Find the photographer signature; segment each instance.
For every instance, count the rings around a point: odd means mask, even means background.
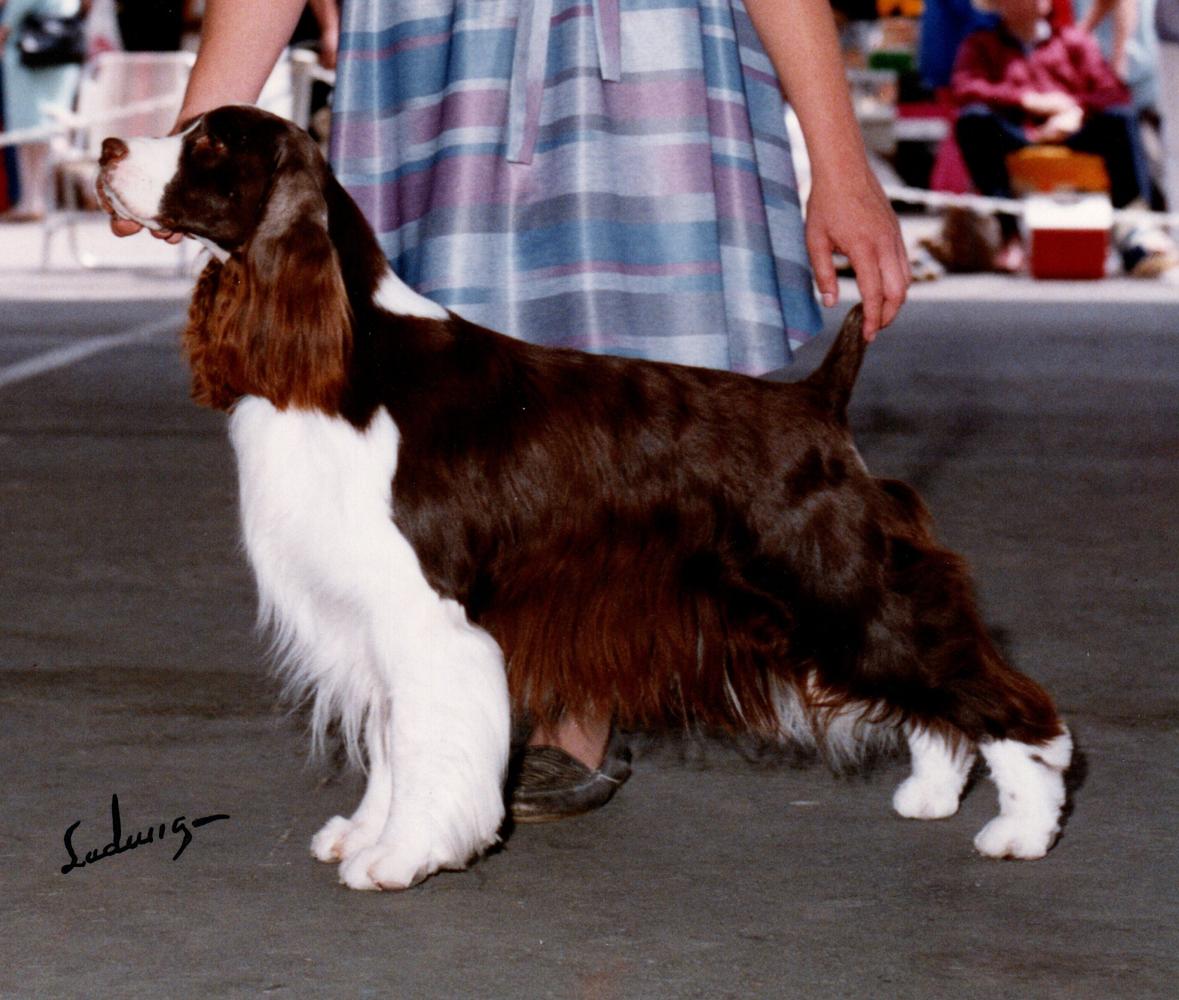
[[[73,845],[73,835],[81,824],[81,820],[75,822],[66,829],[64,836],[64,845],[71,861],[60,869],[63,875],[73,870],[157,841],[163,842],[168,835],[183,837],[172,859],[177,860],[193,838],[190,828],[199,828],[213,822],[230,818],[227,814],[217,814],[206,816],[186,822],[185,816],[178,816],[169,824],[165,822],[128,834],[124,840],[117,793],[113,794],[111,801],[111,816],[112,838],[105,846],[87,851],[81,860]]]

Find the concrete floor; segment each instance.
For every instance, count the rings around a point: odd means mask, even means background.
[[[307,761],[301,724],[278,714],[252,623],[254,591],[236,541],[234,472],[221,418],[191,406],[172,335],[144,335],[50,372],[0,385],[0,968],[0,997],[57,997],[738,998],[1146,998],[1179,996],[1179,653],[1179,357],[1178,300],[1101,289],[1079,305],[1055,286],[1048,306],[1027,282],[1019,294],[963,302],[948,283],[909,304],[901,321],[872,348],[852,409],[861,449],[875,472],[907,478],[924,491],[945,539],[972,559],[988,621],[1016,661],[1052,690],[1084,753],[1072,815],[1058,848],[1041,863],[991,863],[972,853],[970,838],[996,810],[992,785],[979,781],[953,820],[923,824],[897,820],[888,807],[903,761],[848,779],[710,742],[639,740],[634,777],[607,809],[575,821],[514,831],[503,849],[467,873],[442,875],[405,894],[349,893],[306,850],[323,819],[354,804],[357,779]],[[165,321],[182,308],[174,299],[98,302],[60,296],[53,302],[0,300],[0,377],[21,361]],[[63,875],[65,830],[74,823],[79,854],[110,839],[110,796],[118,794],[124,835],[184,817],[230,815],[199,830],[176,862],[177,835]],[[822,352],[815,346],[798,363],[799,374]]]

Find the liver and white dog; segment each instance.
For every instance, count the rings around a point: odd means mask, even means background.
[[[865,346],[854,310],[821,367],[806,380],[786,386],[720,372],[532,347],[474,325],[410,290],[391,272],[369,227],[305,132],[251,107],[227,107],[203,115],[176,137],[105,142],[99,188],[105,203],[122,217],[199,237],[215,255],[198,282],[184,339],[197,402],[226,411],[239,467],[243,531],[265,618],[276,628],[291,685],[313,699],[316,737],[336,719],[353,756],[368,763],[368,787],[354,815],[330,819],[311,846],[353,888],[401,888],[443,868],[462,868],[498,839],[511,713],[552,723],[565,714],[612,714],[623,729],[691,724],[813,742],[834,758],[847,757],[873,733],[904,734],[914,767],[892,799],[901,816],[930,819],[953,815],[978,751],[998,786],[1000,811],[974,839],[978,851],[992,857],[1039,858],[1058,835],[1071,739],[1042,688],[1004,663],[980,621],[963,561],[935,543],[928,515],[910,487],[869,475],[852,442],[844,413]]]

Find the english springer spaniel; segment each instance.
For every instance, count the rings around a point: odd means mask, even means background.
[[[275,627],[289,684],[312,700],[315,740],[336,720],[352,758],[367,765],[367,789],[352,816],[332,818],[311,841],[315,858],[340,863],[340,879],[354,889],[405,888],[441,869],[462,869],[498,840],[512,716],[553,724],[564,715],[613,716],[624,730],[683,725],[811,742],[831,758],[851,756],[873,734],[904,734],[913,770],[892,796],[898,814],[923,820],[952,816],[979,752],[999,790],[999,812],[974,839],[978,852],[996,858],[1040,858],[1058,837],[1072,740],[1046,692],[1006,664],[980,621],[963,561],[936,543],[927,511],[909,486],[869,475],[847,431],[846,407],[865,347],[855,309],[817,372],[785,386],[728,373],[531,346],[479,327],[410,290],[392,273],[369,227],[306,133],[272,114],[237,106],[210,111],[173,138],[105,141],[99,195],[121,217],[200,238],[214,253],[197,284],[184,337],[197,402],[226,411],[239,470],[244,540],[260,593],[261,618]]]

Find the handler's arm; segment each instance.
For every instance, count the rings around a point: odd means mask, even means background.
[[[851,262],[864,303],[864,334],[869,340],[893,319],[904,301],[910,279],[908,259],[895,214],[869,166],[860,130],[853,111],[834,21],[828,0],[746,0],[747,10],[802,127],[812,166],[813,183],[807,211],[807,244],[816,280],[825,305],[834,305],[839,291],[831,254],[842,251]]]
[[[304,0],[207,0],[197,61],[191,74],[177,124],[204,112],[225,104],[255,102],[282,52],[289,42],[304,6]]]
[[[1094,33],[1104,20],[1112,14],[1113,22],[1109,63],[1120,80],[1125,80],[1128,69],[1128,43],[1137,28],[1139,13],[1139,0],[1096,0],[1079,26],[1089,33]]]

